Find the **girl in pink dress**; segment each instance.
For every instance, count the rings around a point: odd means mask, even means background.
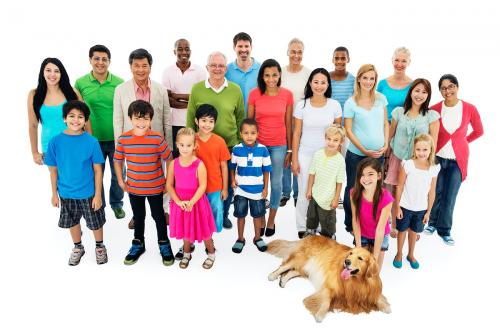
[[[216,229],[211,209],[207,198],[205,192],[207,181],[207,174],[205,166],[202,161],[194,155],[195,143],[195,132],[190,128],[181,128],[177,134],[176,143],[180,156],[169,164],[167,178],[166,186],[171,198],[170,205],[170,236],[179,239],[183,239],[183,257],[180,262],[179,266],[184,269],[188,266],[192,257],[190,246],[195,240],[199,242],[204,241],[208,255],[202,266],[206,269],[212,268],[215,258],[215,249],[212,238],[212,234]]]

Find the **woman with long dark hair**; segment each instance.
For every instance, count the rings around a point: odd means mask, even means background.
[[[72,100],[82,100],[78,94],[72,87],[67,73],[61,61],[56,58],[47,58],[41,63],[38,79],[38,84],[36,88],[30,91],[28,98],[28,110],[29,132],[32,156],[35,163],[41,165],[43,164],[43,153],[45,153],[49,142],[52,137],[62,132],[67,127],[63,121],[62,108],[65,102]],[[38,141],[38,125],[42,124],[41,141],[41,151],[39,150]]]

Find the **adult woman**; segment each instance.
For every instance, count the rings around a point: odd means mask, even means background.
[[[316,151],[324,146],[324,132],[325,128],[335,123],[340,125],[342,116],[342,110],[339,103],[331,98],[331,81],[330,76],[327,70],[323,68],[317,68],[312,71],[307,82],[304,92],[304,99],[296,103],[293,115],[294,130],[293,134],[292,157],[292,173],[298,177],[298,186],[299,192],[296,207],[296,222],[299,238],[303,237],[306,231],[306,217],[308,202],[306,195],[309,167],[313,155]]]
[[[388,146],[389,126],[387,118],[387,101],[384,95],[376,92],[375,88],[378,76],[374,65],[370,64],[366,64],[361,66],[357,73],[355,87],[353,96],[346,101],[344,108],[344,121],[347,135],[351,143],[350,143],[346,153],[346,169],[347,181],[344,196],[344,201],[345,221],[346,231],[352,232],[352,214],[350,202],[350,190],[354,185],[355,181],[356,169],[359,162],[366,157],[370,157],[375,158],[383,162],[384,158],[383,154],[386,150]]]
[[[395,50],[392,58],[392,62],[394,70],[394,74],[380,81],[377,87],[377,91],[383,94],[386,98],[388,103],[387,106],[388,121],[391,122],[394,108],[402,106],[409,91],[412,79],[406,75],[406,69],[410,62],[410,51],[404,47],[400,47]]]
[[[416,136],[423,133],[431,135],[434,142],[434,146],[436,146],[439,129],[439,115],[436,111],[429,109],[429,103],[431,99],[431,86],[428,80],[421,78],[417,78],[411,85],[403,106],[395,108],[392,114],[393,118],[390,126],[389,137],[390,144],[389,151],[390,153],[387,174],[384,182],[388,185],[396,186],[398,183],[399,172],[402,160],[408,160],[412,157],[413,149],[413,141]],[[392,211],[392,216],[393,220],[391,234],[395,239],[396,233],[395,228],[396,206],[394,205]],[[395,196],[395,188],[393,188],[393,196]]]
[[[282,190],[282,183],[283,167],[289,165],[291,157],[292,115],[293,103],[293,96],[291,91],[280,87],[281,83],[281,68],[278,62],[273,59],[267,59],[262,64],[259,71],[257,81],[258,87],[252,90],[249,95],[248,104],[248,118],[255,118],[259,128],[258,141],[268,148],[272,162],[271,185],[270,210],[265,231],[265,236],[272,236],[275,232],[275,219],[281,198]],[[264,234],[264,226],[260,229]]]
[[[301,64],[303,56],[304,46],[303,42],[299,38],[294,38],[289,42],[287,54],[289,58],[289,63],[283,70],[281,79],[282,81],[282,87],[289,89],[293,93],[294,102],[297,103],[303,96],[304,92],[304,88],[311,72],[311,70]],[[282,188],[282,197],[280,202],[280,206],[285,206],[293,191],[294,204],[296,204],[298,195],[298,190],[297,177],[291,173],[291,165],[283,169]]]
[[[466,179],[469,151],[469,143],[480,137],[484,133],[479,113],[474,105],[458,99],[457,95],[459,86],[457,78],[453,75],[447,74],[441,77],[439,81],[439,90],[445,100],[431,107],[441,115],[436,152],[437,161],[441,166],[437,181],[435,201],[430,215],[429,224],[423,232],[431,234],[436,231],[446,244],[453,246],[455,242],[450,233],[452,225],[454,205],[461,183]],[[468,134],[469,123],[472,128],[472,132]]]
[[[52,137],[62,132],[66,127],[62,115],[62,107],[66,101],[81,99],[81,98],[70,85],[70,81],[67,73],[63,65],[59,59],[55,58],[47,58],[41,63],[38,79],[38,84],[36,88],[30,91],[28,98],[28,114],[30,143],[34,162],[39,165],[43,165],[43,153],[45,153],[49,142]],[[42,124],[41,141],[41,152],[39,151],[38,142],[38,126],[40,122]]]

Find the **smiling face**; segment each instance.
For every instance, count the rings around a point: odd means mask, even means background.
[[[199,127],[199,131],[204,134],[210,134],[213,130],[215,126],[215,119],[212,117],[207,116],[203,116],[202,118],[196,119],[195,120],[196,125]]]
[[[313,93],[314,96],[324,96],[324,95],[328,88],[328,79],[325,75],[321,73],[316,73],[312,78],[310,83],[311,89]]]
[[[378,268],[377,263],[371,253],[363,247],[358,247],[354,248],[349,252],[344,261],[344,268],[341,273],[341,277],[343,280],[347,280],[352,277],[372,277],[378,273]]]
[[[133,59],[130,68],[132,72],[133,76],[135,82],[143,82],[147,81],[151,72],[151,66],[150,66],[147,58],[142,58],[144,59]]]
[[[238,61],[242,62],[246,62],[250,57],[252,49],[252,45],[251,45],[250,41],[244,40],[239,40],[234,47]]]
[[[371,70],[364,73],[359,77],[358,82],[362,91],[369,92],[373,90],[376,82],[376,75],[375,71]]]
[[[225,58],[220,55],[215,55],[210,58],[208,65],[207,63],[207,70],[209,74],[209,79],[215,81],[220,81],[224,79],[225,74],[227,70]]]
[[[289,64],[292,65],[299,66],[301,63],[303,57],[303,53],[304,49],[302,44],[296,42],[291,44],[287,54],[289,58]]]
[[[342,138],[340,134],[326,134],[325,137],[325,143],[327,150],[332,151],[339,151],[342,143]]]
[[[411,93],[411,97],[413,105],[416,106],[420,107],[427,99],[429,95],[424,85],[422,84],[417,84]]]
[[[360,183],[365,190],[369,190],[373,191],[376,189],[378,180],[380,180],[382,176],[381,177],[381,173],[379,173],[373,168],[369,166],[368,166],[363,169],[362,174],[360,178]]]
[[[397,52],[393,57],[392,62],[395,74],[399,74],[404,75],[407,67],[410,63],[410,59],[408,55],[407,54],[402,52]]]
[[[445,100],[446,101],[455,101],[459,98],[457,96],[458,90],[458,86],[448,79],[446,79],[442,81],[440,88],[439,87],[442,96]]]
[[[103,75],[107,74],[109,65],[110,65],[110,60],[106,52],[104,52],[94,51],[92,56],[89,61],[90,61],[92,68],[93,73],[99,75]]]
[[[189,42],[186,40],[180,39],[182,40],[177,41],[176,47],[174,51],[174,55],[175,54],[177,58],[177,62],[180,63],[186,64],[190,61],[191,51]]]
[[[85,125],[85,116],[83,112],[77,109],[71,109],[64,120],[67,126],[69,132],[73,134],[81,134]]]
[[[427,161],[431,153],[431,144],[427,141],[419,141],[415,144],[414,149],[415,157],[420,161]]]
[[[280,78],[280,73],[277,67],[268,67],[264,69],[263,73],[263,77],[264,83],[265,83],[267,88],[274,88],[278,87],[278,83]]]
[[[184,157],[188,157],[192,155],[194,150],[195,150],[195,140],[194,136],[190,135],[181,135],[177,137],[177,139],[176,144],[179,151],[180,156]]]
[[[53,86],[58,85],[61,77],[60,69],[54,64],[53,63],[49,63],[45,66],[44,71],[44,77],[47,83],[47,86]]]
[[[350,60],[348,55],[347,52],[343,51],[336,51],[333,56],[333,60],[332,60],[336,71],[342,72],[346,71],[346,67]]]
[[[151,125],[151,119],[149,115],[145,115],[144,117],[141,117],[137,115],[132,115],[131,120],[133,132],[134,135],[138,136],[142,136],[150,129]]]

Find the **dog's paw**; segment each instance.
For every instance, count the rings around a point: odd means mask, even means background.
[[[278,276],[273,272],[274,273],[270,273],[268,276],[268,280],[270,281],[274,281],[277,280]]]
[[[285,286],[287,282],[282,276],[279,281],[279,285],[281,288],[285,288]]]
[[[388,305],[386,306],[381,308],[381,312],[388,314],[392,313],[392,311],[390,305]]]
[[[314,317],[317,323],[321,323],[324,320],[325,316],[324,314],[318,314],[320,313],[316,314],[315,313]]]

